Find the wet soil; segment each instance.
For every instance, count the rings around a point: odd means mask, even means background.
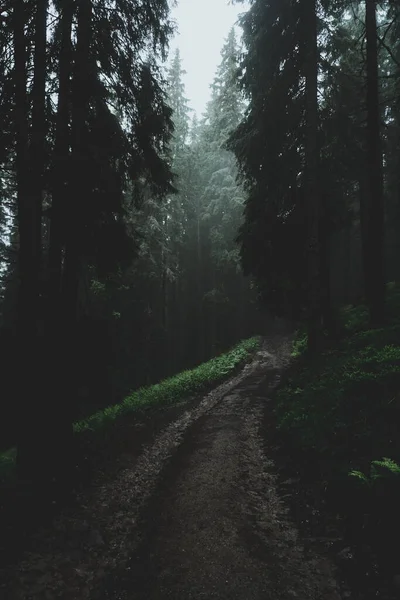
[[[155,427],[153,437],[136,453],[127,450],[107,472],[101,472],[90,488],[82,490],[75,498],[74,507],[64,511],[48,526],[33,534],[30,548],[15,563],[0,571],[0,596],[9,599],[132,600],[172,598],[178,600],[196,598],[287,600],[294,598],[305,600],[337,600],[341,598],[334,563],[320,548],[305,546],[279,489],[275,464],[265,450],[265,417],[270,397],[289,361],[290,341],[284,335],[267,339],[252,362],[244,367],[240,373],[185,409],[162,428]]]

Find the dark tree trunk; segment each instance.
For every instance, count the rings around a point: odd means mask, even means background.
[[[168,375],[169,365],[169,358],[168,354],[169,346],[169,308],[168,304],[169,300],[167,271],[168,265],[166,254],[163,250],[161,262],[162,266],[161,289],[161,316],[162,338],[162,345],[161,354],[163,358],[162,369],[162,376],[165,377]]]
[[[343,254],[344,258],[343,263],[343,276],[344,284],[342,297],[342,301],[346,304],[352,303],[353,292],[351,283],[352,261],[352,232],[354,235],[354,228],[351,224],[347,224],[344,229],[342,233],[343,245]]]
[[[15,166],[16,170],[17,204],[17,217],[19,233],[19,251],[18,256],[19,282],[18,321],[20,335],[28,341],[32,342],[36,333],[36,315],[35,308],[37,300],[37,284],[35,280],[34,259],[34,237],[33,218],[34,214],[32,201],[28,193],[29,187],[28,116],[28,106],[26,84],[26,57],[24,0],[16,0],[14,4],[13,24],[15,69],[14,74],[15,105],[16,144]]]
[[[67,320],[75,327],[77,321],[78,297],[78,290],[81,273],[81,268],[85,225],[89,218],[89,209],[91,190],[88,137],[87,118],[89,106],[91,78],[90,57],[91,23],[92,13],[91,0],[82,0],[79,4],[77,36],[77,43],[75,53],[75,62],[72,85],[71,146],[72,150],[71,161],[72,172],[71,177],[71,192],[66,209],[66,240],[65,261],[63,283],[63,297]]]
[[[72,457],[72,412],[74,408],[69,383],[71,379],[71,370],[67,353],[74,352],[69,345],[69,327],[61,303],[62,254],[64,240],[65,216],[65,207],[68,197],[68,175],[67,167],[69,155],[69,122],[70,80],[72,63],[71,29],[74,3],[69,0],[64,0],[61,7],[61,45],[59,57],[59,82],[54,157],[52,168],[52,203],[51,208],[48,265],[48,279],[45,333],[47,375],[46,379],[47,385],[43,391],[47,402],[46,420],[49,426],[45,437],[51,462],[49,466],[51,478],[63,485],[68,485],[68,470]]]
[[[317,351],[320,343],[321,331],[320,264],[319,229],[320,212],[319,208],[318,171],[318,104],[317,97],[318,59],[316,0],[306,0],[305,4],[306,8],[304,31],[306,35],[305,39],[306,49],[306,121],[307,125],[306,142],[306,188],[308,227],[308,347],[310,352]]]
[[[367,222],[367,247],[368,269],[367,298],[369,308],[371,325],[375,326],[381,324],[384,314],[385,291],[383,242],[384,234],[384,199],[382,154],[380,134],[378,59],[376,0],[366,0],[366,28],[367,50],[367,164],[368,192],[369,196]]]
[[[209,331],[210,337],[209,353],[209,357],[214,357],[217,353],[218,342],[217,321],[217,302],[218,296],[214,294],[217,290],[216,271],[215,265],[211,263],[211,289],[213,290],[213,296],[212,300],[210,304],[210,327]]]
[[[15,74],[16,171],[17,187],[17,213],[19,237],[18,263],[19,271],[18,320],[18,334],[20,385],[20,396],[21,420],[17,440],[18,453],[17,464],[20,475],[26,477],[35,477],[34,469],[41,461],[40,453],[42,418],[40,407],[40,397],[37,392],[40,381],[38,370],[40,359],[38,352],[38,249],[37,205],[30,182],[31,171],[29,165],[27,78],[26,67],[25,6],[23,0],[16,0],[14,4],[13,23]]]
[[[72,0],[64,0],[61,15],[61,46],[59,60],[59,82],[58,101],[52,184],[52,198],[49,253],[49,329],[59,337],[60,302],[61,294],[62,264],[62,252],[65,241],[64,220],[68,198],[69,172],[68,174],[70,140],[69,133],[71,92],[70,85],[70,79],[72,71],[72,48],[71,35],[74,6]]]
[[[321,225],[320,236],[321,264],[321,305],[323,326],[327,331],[330,337],[334,337],[336,332],[336,325],[334,311],[332,304],[331,291],[331,235],[329,229],[328,215],[325,214]]]
[[[30,150],[30,183],[34,216],[35,254],[36,266],[35,270],[39,274],[40,270],[42,246],[42,213],[44,184],[43,180],[45,168],[46,117],[45,112],[46,97],[45,93],[46,79],[46,41],[48,0],[37,0],[36,5],[35,32],[34,71],[34,77],[32,93],[32,124]]]
[[[368,240],[368,235],[367,231],[368,227],[369,201],[369,196],[367,192],[363,173],[359,179],[359,199],[360,221],[361,247],[363,272],[363,279],[364,285],[363,289],[364,293],[365,301],[368,302],[370,285],[369,282],[370,278],[369,263]]]
[[[181,299],[179,291],[180,287],[180,279],[178,275],[178,268],[177,270],[176,277],[172,284],[171,304],[172,302],[171,311],[173,316],[171,332],[169,336],[170,344],[170,356],[171,364],[170,373],[173,374],[179,371],[181,364],[182,329],[181,322]]]
[[[77,413],[78,361],[78,291],[81,272],[82,246],[86,208],[85,204],[89,195],[86,166],[87,148],[86,118],[88,107],[88,92],[89,78],[88,73],[90,34],[91,4],[85,0],[79,3],[76,50],[73,56],[71,45],[71,30],[74,4],[67,0],[64,4],[62,14],[58,109],[57,117],[49,260],[49,313],[47,345],[50,350],[48,360],[52,367],[52,380],[48,391],[49,399],[53,396],[52,410],[49,410],[57,437],[52,440],[55,476],[61,484],[68,483],[72,461],[72,423]],[[75,58],[75,66],[72,70],[72,59]]]
[[[68,201],[65,206],[65,253],[62,278],[61,307],[64,346],[65,350],[64,362],[68,376],[66,388],[69,398],[65,405],[65,431],[72,434],[72,418],[76,409],[78,364],[74,350],[79,343],[78,332],[78,312],[79,288],[82,272],[85,226],[89,217],[89,209],[91,190],[88,137],[87,118],[89,106],[91,79],[90,52],[92,11],[91,0],[80,0],[77,23],[77,38],[72,82],[71,125],[71,171],[68,189]]]
[[[196,277],[195,300],[195,321],[196,335],[195,339],[196,343],[196,362],[201,363],[205,357],[204,330],[205,316],[203,296],[204,294],[203,256],[202,248],[201,225],[201,217],[200,194],[198,194],[196,210],[196,258],[197,262]]]

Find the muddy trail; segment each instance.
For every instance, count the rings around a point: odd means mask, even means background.
[[[44,599],[93,600],[211,599],[272,600],[340,600],[334,566],[326,556],[305,549],[287,508],[279,495],[273,463],[265,454],[262,426],[269,392],[275,388],[289,360],[290,346],[288,338],[278,336],[266,340],[252,362],[244,367],[241,372],[186,409],[143,447],[139,455],[125,459],[124,468],[79,495],[78,510],[58,516],[51,527],[37,532],[31,548],[16,565],[1,573],[0,597],[12,600]]]

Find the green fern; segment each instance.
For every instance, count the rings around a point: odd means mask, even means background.
[[[381,460],[375,460],[371,462],[370,474],[369,476],[358,470],[353,470],[349,472],[349,476],[356,478],[364,484],[369,485],[373,485],[373,483],[379,479],[387,478],[392,477],[396,477],[400,476],[400,466],[393,460],[389,458],[385,457]]]
[[[370,480],[363,472],[355,470],[353,470],[349,472],[349,476],[354,477],[364,484],[368,485],[371,483]]]
[[[378,460],[372,461],[371,466],[371,478],[376,479],[386,477],[396,476],[400,476],[400,466],[396,462],[389,458],[385,457],[379,461]]]

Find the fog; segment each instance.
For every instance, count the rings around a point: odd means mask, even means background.
[[[171,54],[179,47],[183,61],[183,66],[186,71],[185,81],[187,96],[190,100],[190,106],[200,115],[204,110],[210,95],[209,87],[220,59],[220,51],[231,27],[237,22],[238,16],[248,8],[248,2],[233,5],[226,0],[180,0],[177,7],[172,10],[172,16],[176,20],[179,32],[171,42]]]

